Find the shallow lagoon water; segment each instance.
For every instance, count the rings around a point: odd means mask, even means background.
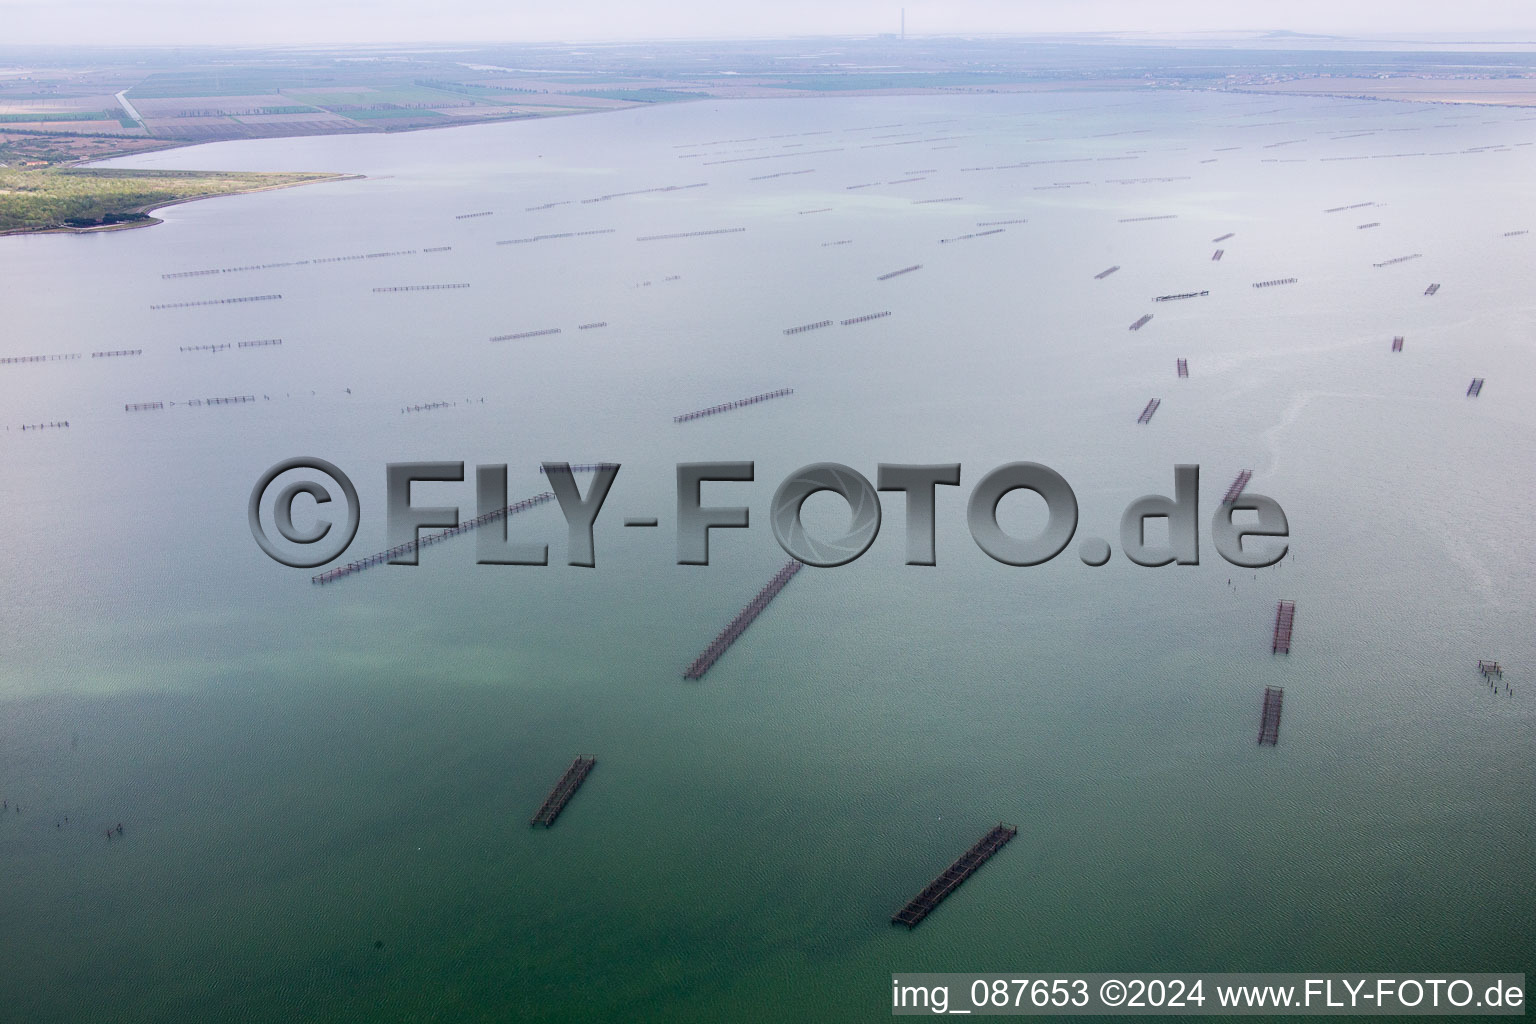
[[[9,565],[0,576],[0,794],[25,809],[0,818],[2,1002],[23,1019],[771,1020],[884,1016],[891,970],[1527,970],[1536,947],[1530,521],[1536,482],[1533,265],[1536,214],[1533,114],[1516,110],[1244,95],[1107,93],[721,102],[400,135],[228,143],[123,159],[122,166],[358,172],[368,178],[172,207],[147,231],[0,239],[9,356],[81,352],[81,360],[0,366]],[[263,469],[294,454],[329,458],[357,481],[364,517],[348,558],[384,548],[383,464],[419,458],[508,464],[512,499],[545,490],[541,459],[623,463],[596,530],[597,568],[566,567],[564,527],[553,504],[514,520],[513,535],[550,543],[550,567],[477,567],[472,537],[431,548],[418,568],[380,567],[323,588],[262,556],[246,528],[245,500]],[[680,671],[785,558],[767,526],[772,489],[794,468],[814,462],[962,462],[962,487],[938,490],[936,568],[904,567],[901,498],[888,494],[881,537],[854,565],[802,572],[700,684]],[[995,465],[1044,462],[1073,484],[1081,510],[1077,539],[1049,565],[1012,569],[982,555],[964,528],[968,490]],[[1120,509],[1142,493],[1171,493],[1174,464],[1201,465],[1201,566],[1082,565],[1080,538],[1117,538]],[[1272,570],[1238,571],[1215,555],[1207,521],[1241,468],[1289,514],[1292,553]],[[709,485],[707,501],[751,506],[752,528],[713,534],[710,567],[675,565],[675,463],[754,459],[755,483]],[[998,819],[1020,835],[913,933],[888,916]],[[576,753],[600,762],[555,828],[531,831],[526,817]],[[1264,686],[1287,690],[1279,747],[1254,746]],[[681,425],[674,414],[782,387],[795,395]],[[1293,653],[1274,658],[1267,642],[1279,597],[1298,604]],[[165,274],[407,250],[404,255],[173,278]],[[475,504],[470,482],[418,486],[417,503]],[[784,327],[886,310],[890,318],[785,336]],[[999,513],[1020,534],[1044,518],[1018,494]],[[1500,659],[1514,695],[1492,694],[1474,665]],[[154,305],[262,294],[281,301],[155,310]],[[196,353],[180,348],[271,338],[283,345]],[[737,227],[745,232],[640,242],[637,237]],[[377,294],[374,288],[444,283],[469,289]],[[658,515],[659,530],[624,530],[624,515]],[[562,333],[491,344],[489,337],[553,327]],[[249,405],[187,405],[224,395],[256,395]],[[940,244],[1007,219],[1003,233]]]

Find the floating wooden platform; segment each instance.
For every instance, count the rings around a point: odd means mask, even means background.
[[[1480,395],[1484,382],[1484,378],[1474,378],[1471,382],[1466,393],[1469,396],[1476,397]]]
[[[1186,378],[1189,376],[1187,359],[1179,358],[1176,363],[1177,376],[1180,378]]]
[[[685,670],[683,678],[687,680],[699,680],[745,631],[789,581],[804,565],[797,560],[791,560],[775,574],[746,607],[742,609],[693,662]]]
[[[577,757],[547,796],[530,821],[531,826],[543,825],[547,828],[551,826],[595,765],[595,758]]]
[[[1213,253],[1211,259],[1213,261],[1221,261],[1225,251],[1224,249],[1218,248]]]
[[[1132,331],[1138,331],[1154,318],[1152,314],[1144,314],[1130,325],[1128,329]]]
[[[1295,610],[1294,601],[1281,600],[1278,605],[1272,643],[1272,653],[1289,653]]]
[[[1240,472],[1229,487],[1222,500],[1222,506],[1231,505],[1240,495],[1252,477],[1252,471],[1246,469]]]
[[[1426,289],[1424,293],[1427,296],[1434,296],[1440,289],[1441,285],[1438,283],[1431,283]]]
[[[1393,338],[1391,350],[1394,352],[1400,352],[1403,350],[1404,340],[1405,340],[1403,336],[1396,336]]]
[[[892,917],[892,923],[905,925],[911,930],[988,859],[1017,834],[1017,827],[999,823]]]
[[[1160,399],[1152,398],[1138,418],[1138,424],[1148,424],[1160,405]]]
[[[1283,699],[1283,688],[1266,687],[1264,692],[1261,723],[1258,738],[1258,745],[1277,746]]]

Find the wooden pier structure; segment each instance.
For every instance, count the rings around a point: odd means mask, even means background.
[[[1277,745],[1283,700],[1283,688],[1273,687],[1266,687],[1264,692],[1261,722],[1257,744],[1273,746]]]
[[[1469,385],[1466,393],[1468,396],[1475,397],[1479,396],[1484,384],[1484,378],[1474,378]]]
[[[1222,506],[1231,505],[1241,494],[1253,475],[1251,470],[1244,470],[1239,473],[1227,490],[1222,500]]]
[[[791,560],[777,572],[758,593],[709,644],[705,649],[685,670],[683,679],[695,681],[701,679],[715,663],[745,631],[789,581],[804,566],[799,560]]]
[[[595,765],[595,758],[582,757],[578,756],[553,788],[530,820],[530,826],[542,825],[547,828],[551,826]]]
[[[1017,834],[1017,827],[999,823],[892,917],[892,923],[905,925],[910,929],[916,926],[944,899],[969,877],[988,859]]]
[[[1138,424],[1148,424],[1160,405],[1160,399],[1152,398],[1137,419]]]
[[[1295,610],[1295,605],[1293,601],[1281,600],[1278,604],[1272,642],[1272,653],[1289,653]]]

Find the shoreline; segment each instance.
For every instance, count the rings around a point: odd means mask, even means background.
[[[52,234],[90,234],[150,227],[164,223],[162,219],[154,217],[152,213],[167,207],[188,203],[347,180],[365,180],[368,175],[355,173],[325,173],[318,177],[303,181],[285,182],[205,195],[184,197],[128,209],[126,215],[143,218],[109,224],[104,224],[87,227],[58,226],[42,228],[19,228],[0,231],[0,237]]]
[[[912,96],[949,96],[982,93],[1025,92],[1104,92],[1118,89],[1086,88],[1083,82],[1060,82],[986,88],[928,87],[837,91],[785,90],[782,96],[698,97],[673,102],[684,104],[762,99],[800,99],[854,96],[892,98]],[[1178,85],[1166,91],[1361,100],[1446,106],[1480,106],[1522,110],[1536,106],[1536,91],[1529,103],[1483,99],[1471,90],[1466,98],[1447,96],[1383,95],[1378,93],[1236,86],[1214,89]],[[325,173],[320,177],[305,181],[260,186],[228,192],[180,198],[124,211],[142,219],[84,227],[19,228],[0,231],[0,237],[48,234],[87,234],[152,227],[164,221],[151,215],[157,210],[180,204],[337,181],[366,179],[368,175],[353,173]],[[605,114],[638,109],[634,107],[597,107],[547,115],[518,115],[453,123],[426,124],[397,129],[385,129],[377,134],[401,134],[575,116]],[[95,167],[103,162],[151,152],[162,152],[211,144],[207,142],[166,140],[164,144],[117,154],[95,156],[63,165],[63,169]],[[271,138],[332,137],[356,132],[336,132],[316,135],[275,136]]]

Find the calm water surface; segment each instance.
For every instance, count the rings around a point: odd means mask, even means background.
[[[740,101],[399,135],[225,143],[119,160],[130,167],[360,172],[367,178],[172,207],[147,231],[0,239],[6,356],[82,353],[78,360],[0,365],[6,563],[0,578],[0,796],[24,810],[0,815],[0,1018],[31,1021],[864,1020],[885,1017],[891,970],[1536,970],[1532,499],[1536,496],[1536,299],[1536,205],[1536,115],[1520,110],[1244,95],[1104,94]],[[244,506],[261,471],[295,454],[329,458],[357,481],[364,517],[348,558],[384,548],[383,464],[414,459],[508,464],[512,499],[545,490],[541,459],[623,463],[596,529],[597,568],[571,569],[556,505],[514,520],[513,536],[550,543],[552,567],[482,567],[470,537],[429,549],[418,569],[379,567],[323,589],[260,554]],[[903,501],[888,494],[882,537],[856,564],[802,573],[700,684],[680,671],[785,559],[767,525],[772,489],[798,465],[962,462],[962,488],[939,488],[936,568],[903,566]],[[1120,510],[1142,493],[1171,493],[1175,463],[1201,465],[1201,566],[1085,568],[1074,544],[1047,566],[1012,569],[982,555],[964,527],[968,489],[997,464],[1044,462],[1075,487],[1081,537],[1117,538]],[[753,528],[714,533],[709,568],[676,566],[674,465],[700,459],[754,459],[755,483],[708,485],[706,503],[750,505]],[[1292,554],[1268,571],[1236,570],[1215,555],[1207,522],[1241,468],[1289,514]],[[915,932],[889,926],[890,913],[999,819],[1019,825],[1019,837]],[[576,753],[600,763],[553,830],[529,830],[526,817]],[[1264,686],[1287,691],[1279,747],[1254,746]],[[684,425],[674,414],[782,387],[795,395]],[[1274,658],[1267,647],[1277,599],[1298,602],[1294,651]],[[1022,492],[1003,501],[1002,524],[1025,535],[1045,518]],[[475,505],[470,482],[418,485],[417,503]],[[784,335],[785,327],[888,310],[873,322]],[[1498,658],[1513,692],[1492,692],[1474,666]],[[265,294],[282,300],[151,310],[156,305]],[[807,516],[834,533],[841,515],[823,495]],[[624,530],[625,515],[658,515],[660,530]],[[726,228],[744,231],[646,242],[638,237]],[[561,333],[491,344],[489,337],[557,327]],[[375,288],[448,283],[470,288],[388,293]]]

